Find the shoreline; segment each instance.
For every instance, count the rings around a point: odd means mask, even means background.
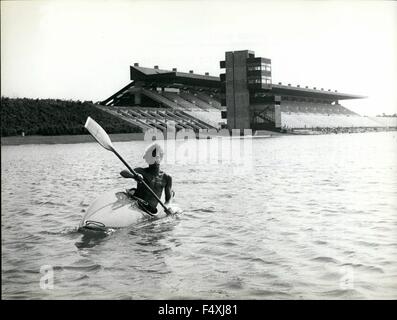
[[[4,146],[27,145],[38,144],[64,144],[87,143],[95,142],[95,139],[89,134],[85,135],[69,135],[47,136],[40,136],[36,135],[30,136],[21,136],[1,137],[1,145]],[[295,132],[283,133],[262,130],[259,135],[248,136],[253,139],[270,138],[279,136],[316,135],[334,134],[338,133],[328,132],[328,133],[312,131],[306,129]],[[144,140],[145,133],[122,133],[118,134],[109,134],[112,142],[142,141]],[[359,131],[347,132],[338,132],[340,134],[357,133],[374,132],[397,131],[397,128],[381,128],[384,130],[379,130],[379,127],[378,130]],[[241,136],[239,137],[230,136],[235,139],[237,138],[243,139],[248,137]]]
[[[95,142],[94,138],[89,134],[85,135],[70,135],[48,136],[40,136],[36,135],[30,136],[21,136],[1,137],[1,146],[18,145],[41,144],[63,144],[86,143],[90,143]],[[112,142],[135,141],[139,141],[144,139],[144,133],[122,133],[120,134],[109,134]]]
[[[1,145],[4,146],[30,145],[37,144],[64,144],[87,143],[91,143],[96,141],[91,135],[61,135],[59,136],[27,136],[23,137],[21,136],[1,137]],[[123,134],[109,134],[112,142],[140,141],[144,141],[144,133],[127,133]],[[272,135],[268,134],[269,135],[249,136],[251,138],[269,138],[277,134]],[[230,137],[233,138],[244,138],[244,136],[239,137]]]

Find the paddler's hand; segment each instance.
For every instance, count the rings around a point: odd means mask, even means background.
[[[135,177],[133,178],[138,182],[142,182],[144,179],[142,175],[138,173],[137,173]]]
[[[168,215],[175,214],[174,210],[170,207],[167,207],[167,211],[166,212]]]

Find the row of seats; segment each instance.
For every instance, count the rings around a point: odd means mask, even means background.
[[[197,107],[203,110],[211,110],[213,109],[211,105],[204,101],[199,98],[193,94],[192,94],[189,92],[185,92],[181,91],[179,94],[179,96],[183,98],[185,100],[190,102],[196,106]]]
[[[142,92],[152,99],[162,103],[174,110],[179,110],[205,123],[211,127],[219,129],[226,122],[221,117],[220,104],[212,97],[204,92],[194,91],[182,91],[178,92],[164,91],[160,92],[155,90],[145,90]],[[166,101],[163,99],[169,99]]]
[[[129,120],[144,129],[156,128],[163,131],[167,130],[167,127],[174,124],[176,129],[191,129],[195,130],[212,128],[212,126],[192,116],[181,110],[165,109],[155,108],[151,109],[147,108],[146,109],[129,107],[111,107],[112,111],[115,112],[122,117]]]
[[[386,123],[383,123],[376,118],[365,117],[357,115],[336,115],[334,114],[328,115],[304,113],[291,113],[281,112],[281,123],[283,128],[326,128],[349,127],[384,127]],[[395,127],[397,122],[389,121],[389,124],[394,124]],[[389,126],[394,126],[392,125],[386,125]]]
[[[203,121],[211,125],[212,127],[219,128],[223,125],[221,124],[226,124],[225,120],[221,118],[221,112],[218,110],[209,110],[205,111],[189,110],[191,111],[186,110],[185,112],[190,115]]]
[[[210,95],[203,92],[195,91],[185,91],[175,92],[167,91],[159,92],[161,91],[150,90],[152,94],[156,94],[162,97],[166,98],[170,101],[187,110],[212,110],[216,109],[218,110],[222,108],[220,102]]]
[[[184,108],[189,110],[192,109],[201,109],[194,104],[186,100],[181,97],[175,92],[169,92],[165,91],[160,93],[163,96],[176,103],[180,106]]]
[[[356,115],[355,113],[341,105],[334,105],[321,103],[305,102],[296,102],[282,101],[281,106],[281,112],[306,113],[332,114]]]
[[[386,127],[397,127],[397,117],[370,117],[372,120],[380,124],[381,126]]]
[[[220,101],[219,101],[215,98],[214,94],[203,92],[205,91],[191,91],[192,94],[196,97],[205,102],[212,107],[218,109],[222,109]]]
[[[152,129],[153,127],[152,125],[141,120],[132,117],[131,118],[129,114],[125,114],[121,109],[115,107],[111,107],[99,105],[97,105],[98,108],[117,117],[120,117],[136,126],[137,126],[143,129],[143,130]]]

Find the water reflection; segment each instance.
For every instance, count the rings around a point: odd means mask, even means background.
[[[106,231],[96,231],[83,228],[78,228],[78,232],[82,234],[82,238],[79,241],[75,243],[75,246],[80,249],[88,248],[92,248],[98,245],[103,242],[107,238],[110,236],[110,233]]]
[[[159,244],[160,240],[164,239],[171,234],[178,222],[176,218],[170,217],[165,218],[160,221],[148,221],[142,224],[137,227],[133,227],[129,230],[128,234],[137,238],[142,241],[136,242],[143,245],[154,245]]]
[[[79,228],[78,233],[82,235],[80,241],[76,242],[75,245],[78,249],[92,248],[107,241],[113,233],[122,232],[126,230],[128,235],[133,236],[129,239],[133,242],[129,244],[134,248],[139,251],[139,246],[150,247],[156,248],[161,247],[160,249],[153,249],[153,253],[161,252],[168,249],[161,244],[161,240],[168,239],[177,224],[179,218],[175,217],[167,217],[160,220],[150,220],[142,222],[128,228],[120,229],[107,229],[106,231],[92,230],[85,228]]]

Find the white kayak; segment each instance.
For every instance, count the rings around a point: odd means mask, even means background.
[[[127,227],[146,220],[165,218],[167,215],[161,205],[158,205],[156,214],[151,214],[142,209],[139,205],[137,201],[128,196],[126,192],[116,191],[111,191],[105,193],[99,197],[90,205],[79,226],[81,228],[93,230],[105,230],[111,228],[120,228]],[[170,207],[175,214],[181,213],[183,211],[176,206],[171,204]]]

